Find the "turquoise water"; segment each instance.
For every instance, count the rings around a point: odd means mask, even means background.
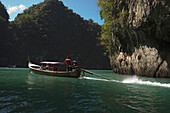
[[[28,68],[0,68],[0,113],[12,112],[21,113],[29,112],[34,113],[43,113],[45,112],[52,113],[56,112],[61,113],[170,113],[170,79],[161,79],[140,77],[136,76],[124,75],[115,74],[110,70],[89,70],[106,77],[112,79],[112,81],[108,81],[93,75],[86,74],[86,77],[77,79],[75,78],[57,77],[41,75],[30,73]]]

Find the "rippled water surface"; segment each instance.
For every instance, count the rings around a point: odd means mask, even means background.
[[[0,113],[13,112],[19,112],[23,113],[27,112],[38,113],[48,112],[55,113],[53,112],[64,113],[92,113],[96,112],[101,113],[138,113],[170,113],[170,79],[164,79],[148,78],[126,75],[113,74],[111,70],[89,70],[106,77],[112,79],[112,81],[108,81],[93,75],[86,74],[86,77],[77,79],[75,78],[57,77],[41,75],[30,73],[28,68],[0,68]]]

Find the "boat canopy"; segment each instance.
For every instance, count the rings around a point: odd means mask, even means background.
[[[53,62],[47,61],[43,61],[39,63],[44,64],[54,64],[52,65],[59,64],[64,64],[64,62]]]

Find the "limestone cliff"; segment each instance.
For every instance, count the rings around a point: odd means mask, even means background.
[[[157,77],[170,77],[170,0],[114,0],[113,4],[117,12],[118,13],[114,15],[120,15],[112,23],[112,46],[110,52],[110,61],[114,72],[124,74],[133,74],[142,76]]]

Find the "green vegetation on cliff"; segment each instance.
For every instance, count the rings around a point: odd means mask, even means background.
[[[2,3],[0,1],[0,42],[1,48],[0,53],[1,51],[0,56],[0,60],[1,64],[3,64],[7,62],[9,62],[9,58],[10,54],[9,56],[10,46],[9,32],[8,28],[9,24],[8,20],[9,18],[9,16],[6,10],[6,9]]]
[[[153,0],[146,0],[144,1],[140,0],[136,1],[120,0],[99,0],[97,5],[101,8],[100,12],[101,18],[105,20],[104,24],[102,27],[101,44],[105,46],[106,51],[108,54],[113,71],[117,73],[126,74],[145,76],[154,77],[170,77],[170,51],[169,47],[170,43],[170,38],[169,34],[170,22],[170,2],[166,0],[157,1]]]
[[[122,11],[121,12],[119,8],[117,8],[118,4],[116,1],[110,0],[98,0],[98,4],[97,2],[98,7],[100,7],[100,13],[101,19],[104,19],[104,24],[101,28],[102,32],[101,33],[101,37],[99,38],[100,40],[100,44],[104,46],[106,51],[105,53],[110,57],[111,57],[111,53],[115,53],[117,51],[115,47],[114,48],[113,44],[115,45],[120,42],[116,42],[115,38],[116,36],[115,37],[116,33],[116,32],[115,28],[113,31],[113,24],[115,25],[119,23],[120,24],[123,26],[127,25],[126,24],[125,19],[128,19],[126,18],[128,14],[128,12],[126,10]]]
[[[43,60],[53,60],[64,61],[68,54],[72,59],[79,61],[81,65],[90,68],[109,68],[109,62],[106,56],[103,55],[103,50],[101,46],[97,46],[98,42],[97,37],[100,37],[101,26],[96,23],[94,23],[92,19],[85,20],[79,15],[75,13],[70,9],[68,7],[64,6],[62,2],[57,0],[46,0],[43,2],[32,6],[27,9],[21,14],[16,17],[15,20],[10,23],[10,31],[12,34],[13,46],[13,50],[15,53],[12,57],[12,61],[16,61],[13,63],[20,65],[26,64],[27,59],[28,55],[32,61],[37,62]]]
[[[106,50],[106,54],[110,51],[111,43],[112,40],[111,39],[112,35],[111,30],[111,25],[114,17],[113,16],[113,1],[111,0],[99,0],[97,4],[99,8],[100,6],[100,9],[101,7],[100,12],[101,19],[104,19],[104,24],[101,29],[102,29],[102,33],[100,39],[101,43],[100,41],[101,45],[102,45],[104,46]]]

